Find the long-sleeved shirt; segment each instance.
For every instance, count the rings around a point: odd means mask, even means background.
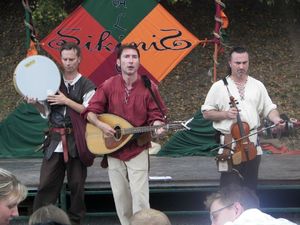
[[[244,98],[242,99],[239,93],[238,89],[233,80],[229,77],[227,77],[228,87],[230,93],[238,102],[237,106],[240,111],[239,112],[242,121],[248,123],[251,131],[255,132],[255,131],[260,125],[260,117],[261,115],[266,117],[272,110],[277,108],[270,98],[266,89],[263,83],[252,77],[248,75],[248,79],[245,85]],[[210,110],[223,111],[228,111],[231,107],[229,103],[230,102],[228,90],[227,90],[226,86],[222,80],[220,80],[213,84],[207,95],[204,103],[201,108],[201,112]],[[222,133],[226,134],[230,134],[232,124],[237,121],[230,119],[225,119],[227,120],[213,121],[213,127]],[[250,140],[255,143],[257,142],[257,135],[252,135],[254,136],[250,136]],[[258,146],[258,154],[262,154],[262,149]]]
[[[89,103],[89,105],[82,114],[86,119],[88,112],[92,112],[96,114],[109,113],[119,116],[128,121],[132,126],[136,127],[152,125],[154,121],[158,120],[160,121],[164,121],[164,117],[158,107],[151,95],[150,91],[145,86],[143,81],[139,75],[138,78],[132,85],[132,89],[128,90],[126,89],[125,82],[121,75],[116,75],[105,81],[97,90],[95,94]],[[150,142],[149,142],[142,146],[138,146],[136,141],[130,141],[120,149],[109,155],[125,161],[131,159],[150,146]],[[151,87],[164,113],[166,113],[166,108],[155,84],[152,82]]]

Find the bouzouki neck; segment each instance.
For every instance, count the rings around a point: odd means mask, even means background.
[[[122,130],[122,134],[124,135],[131,134],[135,134],[148,132],[153,131],[156,129],[163,128],[167,130],[172,129],[177,129],[182,128],[182,125],[180,124],[166,124],[162,125],[158,125],[148,126],[141,127],[123,128]]]

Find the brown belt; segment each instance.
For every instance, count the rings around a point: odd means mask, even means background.
[[[56,128],[52,127],[50,130],[50,132],[55,132],[60,134],[61,136],[63,151],[64,162],[67,163],[68,161],[68,147],[66,134],[71,134],[72,132],[72,128]]]

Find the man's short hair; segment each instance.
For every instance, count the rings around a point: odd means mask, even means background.
[[[117,59],[120,59],[122,52],[126,49],[131,49],[136,50],[139,58],[140,58],[140,53],[137,45],[133,42],[132,43],[124,44],[118,44],[116,47],[117,55]]]
[[[61,46],[60,51],[60,56],[63,50],[72,50],[72,49],[76,50],[76,55],[79,57],[81,57],[81,50],[80,48],[76,43],[72,42],[66,42]]]
[[[169,218],[162,212],[161,211],[149,208],[150,209],[142,209],[142,210],[137,212],[131,217],[130,221],[130,225],[171,225]]]
[[[31,225],[71,225],[70,219],[69,218],[65,211],[64,211],[60,208],[54,205],[50,204],[42,207],[37,210],[30,216],[28,224]]]
[[[239,54],[244,53],[248,53],[248,52],[245,47],[239,46],[235,46],[237,47],[233,47],[229,53],[229,59],[231,59],[232,54],[235,53],[241,53]]]
[[[227,205],[237,202],[238,202],[243,206],[244,210],[252,208],[259,208],[259,200],[256,194],[251,190],[249,188],[237,185],[230,185],[220,189],[219,191],[208,196],[205,202],[205,207],[209,210],[214,201],[219,200],[222,204]]]

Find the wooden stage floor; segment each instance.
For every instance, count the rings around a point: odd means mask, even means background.
[[[196,156],[192,157],[178,157],[180,158],[150,156],[150,161],[151,165],[150,172],[150,187],[154,188],[167,187],[201,187],[218,186],[218,182],[220,174],[217,171],[214,158],[210,157],[200,157]],[[259,185],[300,185],[300,155],[263,155],[259,175]],[[21,181],[23,183],[31,189],[35,189],[38,185],[41,159],[0,159],[0,167],[7,169],[16,175]],[[107,170],[100,167],[101,158],[100,157],[95,160],[94,166],[88,168],[88,177],[86,183],[86,188],[109,188],[109,183]]]

